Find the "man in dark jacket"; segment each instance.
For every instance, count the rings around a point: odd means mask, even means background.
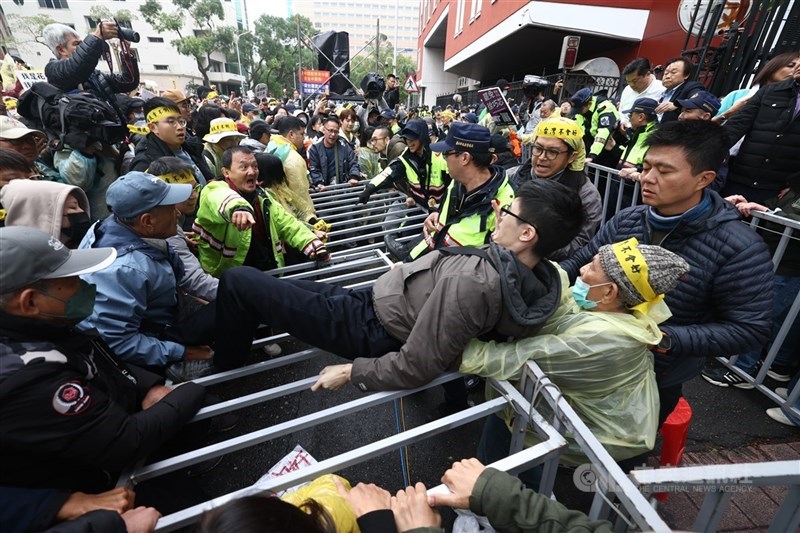
[[[112,106],[120,116],[121,124],[126,124],[124,113],[117,105],[114,95],[118,93],[128,93],[138,88],[139,82],[138,64],[133,56],[121,54],[123,71],[116,74],[108,74],[95,69],[102,55],[110,51],[106,40],[118,38],[117,24],[112,21],[102,21],[97,24],[95,32],[82,40],[72,27],[57,23],[46,26],[43,31],[43,38],[57,58],[45,65],[45,74],[49,83],[65,92],[76,90],[89,91]]]
[[[641,183],[643,204],[623,210],[602,227],[592,241],[560,265],[575,279],[581,266],[589,262],[601,246],[634,237],[644,244],[657,244],[683,257],[690,265],[690,272],[665,298],[673,316],[660,328],[665,334],[661,343],[653,349],[661,404],[660,423],[671,413],[682,393],[682,383],[699,375],[706,357],[736,354],[762,346],[770,334],[773,278],[769,252],[762,238],[741,223],[736,209],[714,192],[706,190],[727,152],[721,129],[713,123],[704,121],[677,121],[663,125],[648,137],[649,149],[645,157]]]
[[[309,170],[311,185],[319,191],[324,189],[326,185],[346,183],[350,180],[360,180],[362,176],[355,153],[347,141],[339,135],[341,123],[337,116],[332,115],[327,117],[323,123],[323,134],[322,141],[314,144],[308,149]]]
[[[681,112],[681,107],[677,100],[688,99],[694,92],[705,90],[704,86],[696,81],[689,81],[694,71],[694,65],[687,57],[676,57],[667,61],[662,80],[665,90],[656,109],[661,124],[677,121]]]
[[[447,369],[457,369],[464,346],[474,337],[507,339],[533,335],[555,311],[561,299],[562,281],[553,264],[541,259],[573,238],[580,228],[583,216],[579,196],[573,191],[555,182],[534,182],[522,188],[511,206],[495,206],[499,222],[494,233],[494,243],[480,249],[468,248],[435,251],[414,262],[402,264],[381,276],[371,288],[353,290],[318,282],[280,279],[246,267],[229,271],[221,278],[220,287],[230,286],[237,298],[217,307],[218,315],[239,311],[246,328],[266,324],[286,331],[298,338],[354,362],[325,368],[313,388],[338,388],[351,381],[362,391],[413,388],[429,382]],[[216,341],[217,350],[246,351],[251,341],[244,335],[220,331]]]
[[[161,157],[179,157],[192,165],[194,175],[197,182],[204,185],[215,177],[202,154],[203,148],[202,144],[190,142],[187,136],[187,124],[186,119],[182,117],[180,108],[173,102],[165,98],[155,97],[145,103],[144,111],[150,133],[136,146],[135,154],[129,170],[145,172],[151,163]]]
[[[77,332],[73,327],[93,311],[96,288],[80,279],[77,275],[104,269],[117,257],[114,249],[70,250],[47,234],[26,227],[8,227],[0,229],[0,336],[0,422],[3,428],[0,452],[5,464],[0,473],[0,485],[10,487],[63,489],[96,492],[112,488],[120,471],[148,455],[178,433],[201,407],[206,392],[201,386],[190,383],[175,389],[164,386],[160,377],[133,366],[126,366],[94,335]]]
[[[792,77],[780,82],[763,86],[748,102],[743,109],[725,123],[724,129],[729,147],[733,145],[744,135],[745,139],[736,158],[730,168],[726,186],[723,190],[723,196],[742,195],[752,202],[763,203],[788,186],[788,177],[800,168],[798,159],[800,152],[800,100],[797,93],[800,88],[800,64],[798,64]]]

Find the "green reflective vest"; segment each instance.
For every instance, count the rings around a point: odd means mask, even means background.
[[[445,159],[439,153],[432,153],[427,168],[428,179],[427,183],[422,183],[416,168],[409,160],[411,153],[407,148],[381,172],[370,181],[370,185],[374,186],[376,190],[392,187],[397,187],[396,183],[400,180],[405,179],[410,187],[409,195],[423,208],[434,208],[440,203],[447,189],[450,179]]]

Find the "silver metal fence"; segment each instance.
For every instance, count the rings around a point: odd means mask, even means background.
[[[510,457],[491,466],[515,473],[539,464],[545,465],[540,492],[548,495],[552,493],[559,456],[566,446],[563,434],[569,433],[587,457],[598,475],[594,488],[595,496],[590,512],[590,518],[606,518],[616,513],[616,530],[638,529],[650,531],[670,531],[641,490],[655,484],[655,473],[639,473],[631,479],[623,472],[542,371],[533,363],[528,363],[518,389],[508,382],[489,380],[501,396],[476,406],[322,460],[317,464],[260,485],[245,487],[163,517],[158,524],[157,531],[171,531],[196,522],[203,512],[238,497],[268,491],[278,491],[432,437],[509,408],[516,413]],[[397,231],[398,224],[381,221],[389,207],[404,201],[404,196],[395,192],[377,193],[364,206],[355,203],[362,186],[339,185],[312,195],[320,216],[333,224],[328,245],[333,251],[331,261],[323,266],[310,262],[285,267],[270,273],[288,278],[315,279],[351,287],[367,287],[393,263],[383,251],[383,236]],[[171,457],[134,467],[121,478],[121,483],[130,485],[159,477],[194,464],[271,441],[280,437],[334,420],[356,417],[366,409],[393,401],[461,377],[458,373],[446,373],[427,385],[413,390],[376,393]],[[200,410],[193,422],[252,407],[275,399],[287,399],[310,388],[318,377],[312,376],[227,400]],[[310,360],[327,352],[312,348],[194,380],[202,385],[216,385]],[[622,183],[613,169],[591,165],[588,170],[590,178],[604,195],[604,214],[610,214],[626,207],[624,198],[609,205],[610,191],[621,191]],[[788,497],[772,526],[797,524],[798,481],[796,477],[779,478],[772,476],[771,480],[792,486]],[[414,207],[401,210],[406,216],[404,229],[416,234],[399,238],[400,242],[418,238],[425,212]],[[533,428],[544,441],[531,448],[523,449],[522,435],[527,427]],[[548,421],[532,406],[539,395],[548,403],[553,413]],[[254,340],[254,347],[287,339],[287,333]],[[718,514],[710,514],[706,524],[713,524]],[[430,492],[447,490],[445,486],[433,487]],[[638,195],[637,183],[632,203]],[[796,317],[798,301],[792,309]],[[795,389],[790,399],[799,393]]]

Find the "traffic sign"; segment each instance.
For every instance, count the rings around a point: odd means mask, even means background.
[[[419,88],[412,74],[409,75],[404,85],[404,88],[407,93],[419,93]]]

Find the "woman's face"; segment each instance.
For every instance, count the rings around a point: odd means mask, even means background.
[[[351,133],[353,130],[353,126],[355,122],[354,118],[352,116],[348,116],[342,119],[342,129],[347,133]]]
[[[793,76],[795,69],[800,61],[799,57],[795,57],[791,62],[777,70],[773,75],[770,80],[770,82],[775,83],[785,80]]]

